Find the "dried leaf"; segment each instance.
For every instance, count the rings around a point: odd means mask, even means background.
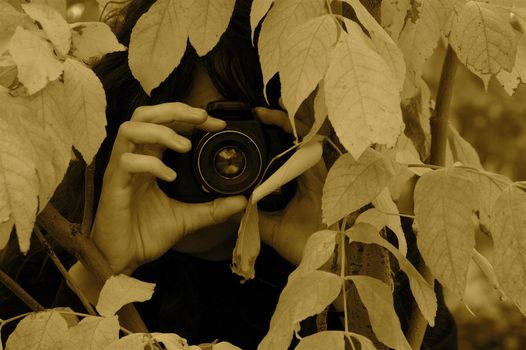
[[[22,4],[23,9],[31,18],[39,23],[49,39],[53,44],[60,54],[65,55],[69,52],[71,45],[71,33],[68,24],[62,15],[53,8],[45,4],[31,3],[27,4]]]
[[[335,237],[337,232],[329,230],[322,230],[311,235],[308,239],[305,245],[302,259],[298,267],[290,274],[289,278],[293,278],[301,275],[305,273],[313,271],[319,268],[327,262],[332,255],[333,255],[336,243]]]
[[[351,21],[346,21],[348,34],[343,31],[331,55],[330,65],[324,80],[325,86],[325,97],[329,118],[340,141],[354,157],[358,158],[369,145],[376,143],[390,147],[394,145],[402,129],[402,116],[400,106],[400,98],[396,79],[390,69],[380,55],[369,46],[368,39],[357,24]]]
[[[220,38],[227,28],[235,6],[235,0],[195,0],[188,3],[187,11],[188,29],[189,37],[192,45],[195,49],[199,56],[203,56],[209,52],[216,45]]]
[[[295,350],[317,350],[321,349],[340,350],[345,350],[344,331],[323,331],[308,336],[301,339],[299,343],[295,348]]]
[[[30,350],[53,349],[61,349],[63,340],[67,331],[67,324],[64,318],[56,311],[50,310],[30,314],[19,322],[14,332],[9,337],[6,344],[6,350]]]
[[[125,51],[126,47],[120,44],[108,25],[106,23],[98,22],[78,22],[71,25],[72,35],[72,45],[71,54],[83,61],[88,62],[94,58],[100,57],[108,53],[119,51]],[[175,42],[174,36],[171,41]]]
[[[356,276],[348,276],[354,284],[363,303],[367,310],[373,330],[379,341],[396,350],[402,349],[405,350],[410,350],[411,348],[402,331],[399,319],[394,310],[393,299],[390,288],[386,284],[379,280],[368,276]]]
[[[64,349],[87,350],[94,350],[105,349],[110,344],[118,339],[120,327],[116,316],[110,317],[100,317],[88,316],[83,319],[76,325],[68,329],[63,345]]]
[[[138,20],[131,33],[129,49],[129,63],[132,74],[141,84],[147,94],[151,93],[178,65],[186,49],[188,35],[182,0],[160,0],[153,3],[149,10]],[[192,3],[198,4],[198,0]]]
[[[108,317],[112,316],[123,306],[130,303],[145,301],[150,299],[154,290],[155,284],[144,282],[123,274],[115,276],[111,276],[105,283],[100,293],[96,308],[100,315]]]
[[[11,40],[9,50],[14,61],[16,62],[18,71],[18,79],[25,87],[30,95],[45,87],[48,82],[56,80],[62,74],[62,64],[53,53],[52,46],[41,38],[34,32],[26,30],[18,26]]]
[[[350,213],[371,202],[387,185],[389,180],[397,174],[396,164],[373,149],[367,148],[356,162],[350,154],[344,154],[336,161],[329,171],[323,190],[322,207],[324,221],[329,225],[333,224]]]
[[[417,182],[414,193],[415,225],[417,229],[417,244],[423,258],[435,277],[444,285],[452,290],[457,296],[462,297],[464,293],[468,268],[475,242],[472,214],[475,198],[472,180],[461,172],[454,168],[447,168],[426,173]]]
[[[294,120],[297,111],[300,105],[316,87],[324,76],[328,67],[329,61],[329,56],[338,38],[338,27],[334,17],[330,15],[324,15],[310,20],[294,28],[286,40],[281,41],[279,49],[280,55],[278,67],[280,73],[281,89],[283,102],[291,119],[295,136],[297,136]]]
[[[233,272],[244,278],[243,282],[249,279],[253,279],[255,276],[255,261],[259,253],[260,249],[259,219],[257,207],[257,203],[250,199],[248,203],[241,221],[238,232],[238,236],[233,254],[232,269]]]
[[[66,101],[66,113],[75,148],[79,150],[88,165],[92,160],[99,148],[106,135],[105,124],[106,126],[106,100],[104,88],[95,73],[80,62],[70,59],[66,59],[64,66],[64,87],[68,94]]]

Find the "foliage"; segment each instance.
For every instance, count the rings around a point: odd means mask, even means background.
[[[520,82],[526,82],[526,6],[514,0],[383,0],[381,10],[383,23],[378,23],[359,1],[254,0],[251,15],[252,36],[260,28],[257,42],[265,85],[277,72],[282,82],[283,102],[290,115],[296,138],[297,152],[275,175],[255,190],[243,218],[233,259],[233,270],[247,279],[254,277],[254,264],[260,249],[256,202],[263,196],[316,164],[321,158],[321,143],[314,136],[327,117],[344,149],[330,170],[323,190],[322,215],[327,228],[310,236],[302,260],[283,290],[267,334],[259,349],[287,349],[302,320],[325,310],[352,282],[368,312],[377,340],[394,349],[409,349],[394,310],[391,289],[383,282],[368,276],[346,275],[344,246],[351,241],[380,245],[392,253],[407,276],[420,311],[432,326],[436,311],[436,299],[432,287],[406,259],[407,247],[392,193],[398,193],[410,176],[419,176],[414,192],[414,216],[418,247],[433,276],[461,298],[465,290],[467,270],[472,257],[477,224],[490,232],[495,244],[495,276],[505,295],[526,315],[524,292],[526,285],[526,203],[525,185],[483,170],[475,151],[454,128],[450,131],[446,167],[423,166],[431,140],[429,119],[432,102],[422,77],[423,67],[441,41],[451,46],[460,61],[487,85],[495,77],[511,95]],[[72,145],[89,164],[105,136],[105,95],[101,83],[86,64],[109,52],[125,50],[105,24],[85,22],[68,25],[63,18],[64,1],[22,3],[0,0],[0,147],[0,241],[5,245],[14,225],[22,253],[27,251],[36,216],[43,210],[64,175],[72,155]],[[189,42],[202,57],[214,47],[228,25],[234,4],[234,0],[159,0],[139,19],[132,33],[129,51],[130,70],[148,94],[158,86],[179,63]],[[118,340],[118,325],[114,314],[123,304],[150,298],[153,288],[119,275],[107,282],[96,307],[102,317],[88,316],[70,326],[62,316],[72,311],[48,310],[26,316],[6,343],[7,349],[71,348],[140,349],[162,343],[168,349],[197,349],[175,334],[130,334]],[[364,349],[375,349],[372,341],[347,329],[343,332],[324,331],[302,339],[296,349],[317,349],[323,343],[342,350],[346,342],[358,341]],[[308,136],[301,141],[294,128],[296,110],[312,95],[315,121]],[[380,235],[386,226],[398,236],[398,248],[388,242]],[[326,268],[333,255],[339,261],[340,271]],[[233,345],[218,342],[213,349],[236,349]],[[356,212],[372,202],[373,208],[357,216]],[[357,220],[350,229],[345,224]]]

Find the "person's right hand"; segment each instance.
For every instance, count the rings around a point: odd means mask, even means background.
[[[136,108],[130,121],[122,124],[118,132],[103,180],[102,190],[92,230],[92,238],[107,260],[115,273],[131,273],[138,267],[161,256],[182,238],[186,235],[198,229],[225,221],[234,214],[244,209],[247,200],[242,196],[220,198],[211,202],[196,204],[188,204],[169,198],[157,185],[156,178],[172,182],[176,176],[175,172],[161,161],[163,150],[167,148],[177,152],[188,152],[191,147],[190,141],[176,132],[196,128],[208,131],[219,131],[225,127],[225,121],[208,116],[204,110],[176,102]]]

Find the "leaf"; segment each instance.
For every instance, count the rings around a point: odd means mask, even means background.
[[[53,349],[62,349],[61,345],[68,329],[65,319],[57,312],[52,310],[33,313],[27,316],[19,322],[14,332],[9,337],[6,344],[6,350],[30,350]]]
[[[152,339],[151,335],[143,333],[134,333],[126,336],[117,340],[112,343],[106,348],[103,350],[144,350],[146,345],[150,344]]]
[[[213,344],[212,350],[241,350],[240,348],[231,344],[227,342],[218,342],[220,343]]]
[[[28,23],[32,24],[31,19],[25,14],[18,11],[12,5],[5,1],[0,1],[0,57],[9,48],[10,42],[13,35],[15,31],[18,26],[24,26],[28,24]]]
[[[390,35],[395,41],[397,40],[403,27],[405,23],[406,16],[411,6],[411,0],[383,0],[381,4],[381,16],[382,26]]]
[[[327,118],[327,111],[325,101],[325,92],[323,79],[319,84],[314,100],[313,106],[314,112],[314,118],[312,126],[307,135],[303,138],[303,142],[307,142],[311,140],[318,132]]]
[[[511,26],[509,23],[509,13],[499,10],[488,4],[474,1],[468,1],[464,6],[460,13],[457,21],[453,26],[451,31],[450,44],[455,51],[460,61],[471,71],[482,79],[487,88],[490,75],[495,75],[503,69],[509,72],[513,68],[517,51],[517,42]]]
[[[333,255],[336,244],[336,231],[327,230],[323,230],[312,234],[308,239],[305,245],[301,262],[297,268],[290,274],[289,279],[316,270],[326,263],[330,258]]]
[[[23,10],[34,20],[38,22],[49,39],[61,54],[65,55],[69,52],[71,45],[71,33],[68,25],[66,21],[59,12],[58,12],[53,8],[45,4],[31,3],[29,4],[22,4]]]
[[[39,180],[35,168],[35,154],[30,142],[25,135],[25,131],[20,119],[27,113],[27,109],[16,103],[13,98],[4,93],[0,93],[0,202],[0,218],[5,219],[12,218],[15,224],[21,253],[27,252],[30,244],[30,238],[35,221],[38,203],[37,198],[39,191]]]
[[[474,227],[471,216],[474,205],[474,198],[473,183],[470,178],[454,168],[447,168],[426,173],[420,178],[415,187],[414,196],[415,225],[417,229],[416,239],[419,250],[426,264],[431,270],[434,276],[443,284],[454,292],[457,296],[462,297],[464,293],[468,268],[475,242],[474,233]]]
[[[134,302],[142,302],[150,299],[154,290],[155,284],[147,283],[125,275],[120,273],[119,275],[110,277],[105,283],[100,293],[96,308],[100,315],[108,317],[113,316],[124,305]]]
[[[301,147],[276,171],[253,191],[252,198],[253,202],[255,203],[298,176],[318,163],[322,156],[323,148],[321,142],[314,140],[305,144]]]
[[[8,88],[15,83],[18,73],[17,69],[16,64],[13,59],[9,56],[0,56],[0,85]]]
[[[0,222],[0,250],[4,249],[6,246],[10,238],[13,229],[14,223],[14,221],[12,217],[8,217],[8,218]]]
[[[255,31],[261,20],[267,13],[274,2],[274,0],[253,0],[251,7],[250,18],[251,29],[252,37],[252,41],[254,42]]]
[[[36,4],[44,4],[49,6],[57,11],[63,18],[67,18],[67,4],[66,0],[32,0],[31,3]]]
[[[369,145],[376,143],[390,147],[394,145],[402,129],[402,118],[400,106],[400,99],[396,79],[383,59],[369,46],[368,39],[357,24],[351,21],[346,21],[348,34],[343,31],[331,55],[330,64],[324,80],[325,86],[325,97],[329,118],[340,141],[354,157],[358,158]]]
[[[516,30],[515,33],[517,40],[517,53],[515,59],[515,65],[510,73],[505,70],[501,70],[496,77],[498,81],[502,84],[506,92],[510,95],[514,93],[520,82],[526,83],[526,37],[523,33],[519,34]]]
[[[106,23],[98,22],[78,22],[71,25],[72,35],[72,45],[71,54],[76,57],[86,62],[91,59],[100,57],[108,53],[119,51],[125,51],[126,47],[120,44],[108,25]],[[173,36],[171,41],[175,41]]]
[[[326,13],[325,7],[327,3],[323,0],[312,0],[308,1],[300,0],[276,0],[273,6],[268,13],[263,22],[259,36],[258,43],[258,48],[263,77],[264,85],[278,72],[278,64],[280,56],[280,44],[282,40],[287,40],[293,28],[308,21],[308,20],[322,15]]]
[[[76,325],[70,328],[67,332],[63,345],[64,349],[87,350],[94,350],[105,349],[110,344],[118,339],[120,327],[116,316],[110,317],[100,317],[88,316],[83,319]]]
[[[379,280],[368,276],[355,276],[348,277],[354,284],[363,303],[367,310],[372,327],[375,334],[379,340],[388,346],[397,350],[404,349],[410,350],[411,348],[403,334],[399,319],[394,310],[393,299],[390,288],[386,284]]]
[[[418,271],[403,254],[386,240],[379,235],[377,228],[369,224],[363,223],[357,223],[351,227],[347,234],[351,240],[369,244],[376,244],[387,249],[390,253],[394,255],[398,262],[401,270],[406,274],[409,280],[411,290],[420,309],[423,315],[432,328],[435,324],[435,317],[437,310],[437,299],[433,288],[421,275]]]
[[[56,80],[62,74],[62,64],[54,55],[51,45],[39,37],[36,33],[17,27],[16,31],[11,40],[9,50],[14,61],[16,62],[18,71],[18,80],[26,87],[29,94],[32,94],[44,88],[48,82]]]
[[[192,45],[195,49],[199,56],[203,56],[213,49],[218,42],[220,38],[227,28],[235,6],[235,0],[195,0],[187,4],[191,5],[187,9],[188,31],[190,40]]]
[[[187,341],[183,338],[173,333],[151,333],[152,338],[159,343],[160,343],[168,350],[186,350],[188,346]]]
[[[244,278],[243,282],[249,279],[253,279],[255,276],[255,261],[259,253],[260,249],[259,219],[257,207],[257,203],[250,198],[241,221],[238,232],[238,236],[235,247],[233,252],[232,271],[238,275]]]
[[[397,162],[404,164],[419,164],[423,165],[423,163],[420,159],[420,156],[413,143],[403,132],[399,137],[394,149],[395,151],[395,158]],[[409,167],[408,169],[415,174],[419,176],[431,170],[423,166],[421,167]]]
[[[281,88],[283,102],[291,119],[291,125],[293,126],[294,134],[297,139],[297,134],[294,121],[294,117],[300,105],[316,87],[325,74],[329,63],[329,56],[338,38],[338,27],[333,15],[324,15],[312,19],[294,28],[291,32],[287,39],[280,42],[279,50],[280,54],[278,66],[280,74]]]
[[[376,50],[382,57],[385,61],[398,81],[398,90],[401,91],[405,79],[406,71],[406,66],[403,54],[397,45],[389,35],[376,20],[360,2],[359,0],[343,0],[352,6],[358,19],[368,32],[371,37],[372,42]]]
[[[515,303],[522,313],[526,315],[526,279],[526,194],[523,190],[513,186],[509,186],[498,198],[493,207],[491,214],[493,218],[491,225],[491,230],[495,249],[494,260],[494,264],[495,272],[502,288],[508,297]]]
[[[188,30],[184,16],[182,0],[160,0],[153,3],[149,10],[139,18],[132,31],[130,40],[128,61],[131,71],[134,76],[141,84],[146,93],[149,94],[178,66],[187,46]],[[192,3],[197,4],[198,0]]]
[[[363,212],[357,217],[355,221],[355,225],[361,223],[370,225],[374,227],[378,232],[387,225],[387,215],[375,208],[370,208]]]
[[[332,273],[315,270],[289,280],[282,292],[270,323],[270,329],[259,345],[257,350],[285,350],[289,347],[296,324],[308,317],[320,312],[336,298],[340,292],[341,288],[341,281],[339,277]]]
[[[402,228],[399,214],[399,210],[397,206],[394,202],[390,191],[388,187],[385,187],[380,193],[372,202],[375,207],[381,211],[387,214],[387,226],[397,237],[399,249],[401,253],[405,256],[407,255],[407,244],[404,232]]]
[[[464,139],[454,127],[450,123],[448,138],[451,148],[455,162],[459,162],[466,165],[471,166],[478,169],[483,169],[480,159],[476,151],[470,143]]]
[[[348,153],[339,157],[329,171],[323,190],[322,203],[322,210],[325,223],[331,225],[352,212],[371,202],[387,185],[388,181],[397,174],[397,170],[394,163],[373,149],[367,148],[362,155],[357,161]]]
[[[87,164],[91,163],[92,160],[99,148],[106,135],[105,127],[106,123],[105,113],[106,103],[105,91],[100,81],[94,72],[81,63],[71,59],[66,59],[64,66],[64,88],[68,93],[68,97],[65,105],[69,128],[73,137],[73,144],[81,153]]]
[[[352,333],[350,334],[353,338],[357,339],[361,346],[361,350],[377,350],[372,341],[368,338],[362,335],[356,333]]]
[[[341,350],[345,349],[344,331],[323,331],[308,336],[301,339],[299,343],[295,348],[295,350],[317,350],[322,349]]]

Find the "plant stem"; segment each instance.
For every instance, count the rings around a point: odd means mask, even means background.
[[[448,114],[451,102],[455,75],[458,63],[457,58],[451,46],[448,46],[443,66],[437,94],[435,111],[430,121],[431,127],[431,147],[430,164],[444,167],[445,163],[449,124],[449,116]],[[416,305],[413,308],[409,327],[408,338],[411,348],[416,350],[420,349],[427,327],[427,322]],[[418,270],[430,285],[434,285],[434,278],[430,271],[421,260]]]
[[[71,278],[69,274],[55,253],[53,249],[49,243],[45,238],[39,228],[36,225],[34,231],[37,237],[44,248],[46,252],[67,282],[70,287],[77,296],[90,315],[98,316],[95,310],[86,297],[82,291]]]
[[[87,166],[84,173],[85,179],[85,183],[84,188],[85,188],[83,217],[81,227],[81,233],[87,237],[89,237],[93,220],[94,192],[94,181],[95,161],[93,163]]]
[[[28,293],[15,281],[0,268],[0,282],[4,285],[33,311],[41,311],[45,308],[41,305]]]

